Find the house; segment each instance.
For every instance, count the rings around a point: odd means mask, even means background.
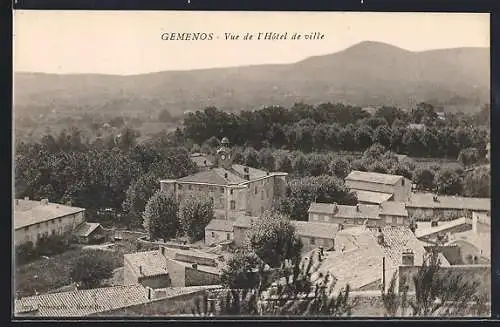
[[[171,285],[165,257],[157,250],[152,251],[131,253],[129,254],[124,254],[124,264],[123,281],[124,285],[135,285],[139,284],[150,287],[154,289],[168,287]]]
[[[452,196],[435,195],[431,193],[411,193],[408,201],[406,201],[406,206],[410,219],[417,221],[428,221],[437,218],[441,220],[450,220],[462,217],[472,218],[472,212],[476,212],[484,214],[490,214],[491,210],[491,198],[479,198]]]
[[[204,171],[208,170],[214,166],[213,162],[210,159],[207,155],[200,153],[192,153],[190,156],[191,160],[195,163],[198,168],[199,171]]]
[[[412,184],[410,180],[402,176],[398,175],[385,174],[372,172],[352,171],[345,179],[346,186],[353,192],[364,191],[361,197],[369,195],[367,192],[373,192],[372,197],[379,198],[383,196],[388,200],[398,201],[403,202],[407,201],[411,190]]]
[[[321,223],[301,221],[290,221],[295,228],[296,234],[301,240],[303,244],[303,251],[309,251],[318,247],[322,247],[326,250],[332,250],[335,245],[334,239],[339,227],[337,224],[325,223]]]
[[[317,262],[319,268],[312,276],[313,280],[319,280],[320,276],[328,274],[332,277],[333,289],[335,293],[349,284],[352,291],[380,291],[380,287],[388,288],[392,277],[399,272],[400,266],[411,265],[422,265],[427,253],[423,245],[407,227],[401,226],[389,226],[378,228],[372,228],[365,226],[357,226],[339,231],[336,236],[336,251],[329,253],[321,262]],[[450,266],[442,254],[440,258],[443,266]],[[314,260],[313,256],[306,260]]]
[[[247,241],[248,230],[251,228],[252,224],[261,218],[242,215],[238,217],[237,217],[233,223],[234,242],[236,246],[240,247],[245,245]]]
[[[78,243],[87,244],[93,244],[101,242],[105,239],[106,236],[102,227],[99,223],[94,223],[84,222],[79,225],[76,228],[73,232],[73,236],[74,236]]]
[[[270,210],[275,200],[285,195],[287,173],[279,172],[270,172],[255,168],[232,163],[231,149],[227,138],[223,138],[220,147],[217,152],[217,158],[218,166],[198,173],[174,180],[161,180],[161,190],[173,192],[179,201],[186,196],[200,192],[208,195],[213,201],[216,217],[234,220],[236,216],[243,214],[252,216],[260,215],[265,211]]]
[[[378,226],[384,223],[379,216],[379,206],[375,205],[369,205],[359,204],[355,206],[339,205],[335,203],[331,204],[321,203],[312,203],[308,211],[309,213],[309,222],[318,222],[338,224],[343,227],[354,225],[362,225],[366,222],[369,226]]]
[[[205,228],[205,244],[211,245],[226,241],[232,241],[234,238],[234,234],[233,221],[222,219],[212,219],[209,223]]]
[[[379,215],[382,220],[384,220],[386,226],[387,225],[395,226],[400,225],[409,226],[410,223],[405,203],[401,202],[391,201],[380,203],[379,208]]]
[[[24,243],[31,242],[36,246],[37,242],[42,236],[57,235],[69,235],[78,226],[84,221],[85,209],[56,203],[50,203],[47,198],[40,201],[35,201],[26,199],[16,199],[14,205],[14,238],[16,246]]]
[[[128,285],[122,286],[107,287],[45,294],[16,299],[14,303],[14,316],[20,318],[45,317],[49,318],[66,317],[85,317],[95,315],[100,315],[104,316],[109,315],[114,312],[123,312],[130,308],[148,304],[168,302],[167,299],[172,299],[180,297],[185,297],[191,294],[197,294],[208,287],[173,287],[155,290],[139,285]]]
[[[439,221],[433,226],[432,222],[418,222],[416,227],[415,234],[417,238],[431,244],[437,244],[441,243],[442,237],[449,237],[450,234],[463,232],[471,229],[469,222],[465,217],[460,218],[448,221]]]

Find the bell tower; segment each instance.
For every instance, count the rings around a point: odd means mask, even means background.
[[[221,141],[221,145],[217,152],[218,166],[226,169],[230,169],[232,164],[231,151],[229,145],[229,141],[227,137],[223,137]]]

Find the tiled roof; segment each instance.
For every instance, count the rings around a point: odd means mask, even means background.
[[[388,201],[383,203],[380,205],[380,214],[384,215],[399,216],[408,216],[408,213],[406,209],[405,203],[401,202],[392,201]]]
[[[432,235],[438,233],[443,232],[449,229],[468,224],[466,217],[460,218],[448,221],[439,221],[437,226],[433,227],[431,226],[431,222],[417,222],[417,228],[415,231],[416,238],[420,238]]]
[[[142,285],[135,285],[133,286],[122,286],[90,289],[40,295],[22,298],[15,301],[15,313],[18,314],[38,310],[37,315],[48,317],[64,317],[85,316],[94,313],[112,310],[146,302],[148,302],[148,291]]]
[[[357,196],[358,201],[361,202],[372,204],[380,204],[389,200],[393,195],[394,194],[388,193],[379,192],[360,190],[356,190],[355,192]]]
[[[73,233],[75,235],[81,237],[87,237],[98,228],[101,226],[99,223],[94,223],[84,222],[78,226],[77,227]]]
[[[124,255],[124,261],[130,263],[131,266],[136,276],[146,276],[148,277],[160,275],[167,274],[167,269],[165,257],[160,254],[158,250],[153,251],[141,252],[132,253]],[[142,266],[142,274],[139,272]]]
[[[223,231],[228,232],[232,232],[233,230],[233,221],[222,219],[214,219],[209,222],[209,223],[205,228],[205,230]]]
[[[333,214],[335,210],[335,206],[337,205],[330,203],[311,203],[310,208],[309,206],[308,212],[318,213],[329,214]]]
[[[320,223],[304,221],[290,221],[295,226],[297,235],[304,236],[313,237],[327,239],[334,239],[335,235],[338,230],[338,225],[329,223]]]
[[[23,200],[19,199],[14,206],[14,228],[17,229],[51,220],[84,211],[86,209],[53,203],[44,204],[39,201]]]
[[[428,193],[416,193],[412,192],[410,195],[410,200],[406,204],[406,208],[430,208],[466,210],[491,211],[491,198],[486,198],[459,197],[457,196],[437,196],[437,201],[434,201],[434,194]]]
[[[380,219],[379,214],[379,206],[377,205],[358,204],[357,206],[337,205],[338,209],[334,216],[338,218],[363,219]]]
[[[268,174],[267,172],[263,170],[254,168],[253,167],[245,166],[238,164],[233,164],[231,168],[235,171],[238,175],[243,176],[246,174],[244,170],[246,169],[244,168],[248,168],[248,172],[250,179],[251,180],[261,178],[269,175]]]
[[[234,227],[245,228],[250,228],[253,222],[259,219],[258,217],[244,216],[238,216],[235,220],[233,224]]]
[[[361,181],[371,183],[391,185],[395,184],[403,178],[403,176],[396,175],[386,174],[371,172],[356,171],[352,171],[345,179],[355,181]]]

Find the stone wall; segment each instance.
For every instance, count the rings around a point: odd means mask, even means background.
[[[216,285],[220,283],[220,275],[211,273],[188,267],[185,267],[185,286],[195,286],[212,285]]]

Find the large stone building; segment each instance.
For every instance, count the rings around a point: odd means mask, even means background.
[[[377,173],[372,172],[352,171],[345,179],[345,184],[351,191],[356,193],[360,203],[369,204],[379,204],[390,200],[394,201],[405,202],[409,199],[412,187],[412,182],[403,176]]]
[[[236,216],[243,214],[247,215],[260,216],[263,212],[271,209],[275,199],[285,195],[287,173],[279,172],[270,172],[238,164],[233,164],[228,138],[223,138],[221,146],[218,150],[216,159],[218,166],[175,180],[161,180],[161,191],[172,191],[179,201],[187,195],[199,192],[207,195],[213,200],[216,217],[234,220]]]
[[[85,209],[55,203],[51,203],[46,199],[39,201],[35,201],[27,199],[16,199],[14,206],[14,225],[15,235],[14,237],[16,246],[24,243],[31,242],[36,246],[38,240],[43,236],[63,235],[72,233],[78,226],[84,222],[84,217]]]

